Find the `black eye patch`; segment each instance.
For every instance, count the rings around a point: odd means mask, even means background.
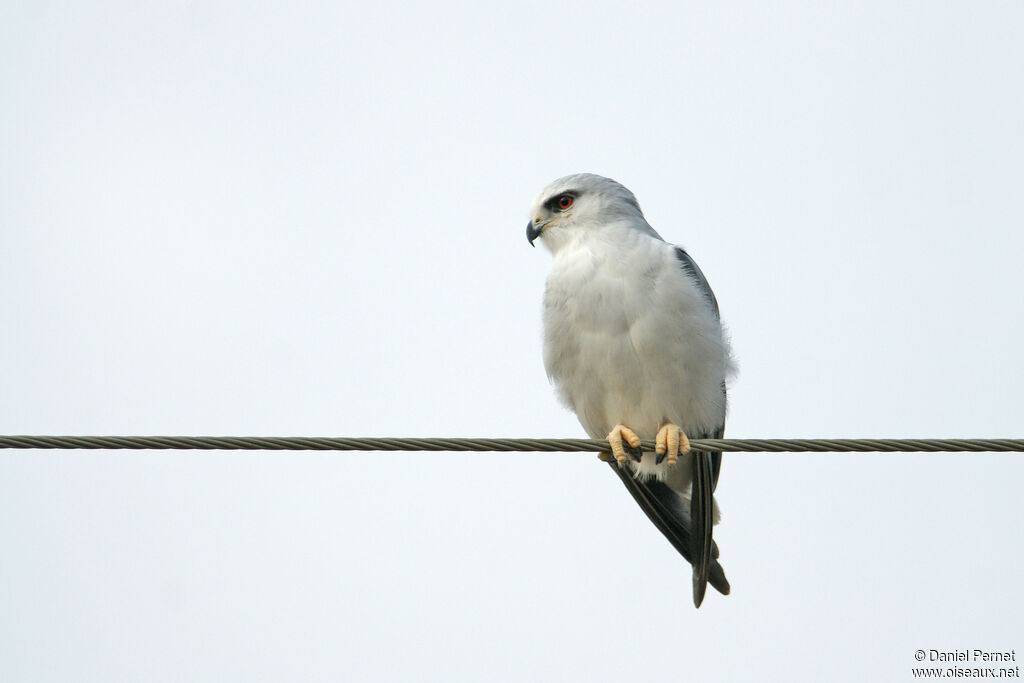
[[[559,211],[563,211],[569,209],[574,203],[578,194],[574,192],[563,192],[548,199],[545,203],[545,207],[549,210],[554,212]]]

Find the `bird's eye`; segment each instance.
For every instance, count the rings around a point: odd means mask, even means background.
[[[571,195],[565,194],[559,196],[557,200],[557,205],[559,209],[564,211],[572,206],[574,199]]]

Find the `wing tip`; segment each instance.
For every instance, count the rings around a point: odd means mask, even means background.
[[[693,578],[693,600],[695,608],[700,608],[705,597],[707,585],[706,581],[702,581],[697,572],[695,570]]]
[[[712,565],[709,577],[709,582],[717,591],[723,595],[729,595],[731,591],[731,587],[725,575],[722,567],[716,560]]]
[[[706,577],[702,577],[696,567],[693,572],[693,596],[694,604],[696,608],[700,607],[706,595],[707,587],[709,584],[725,597],[731,593],[731,587],[724,573],[724,569],[717,561],[713,561]]]

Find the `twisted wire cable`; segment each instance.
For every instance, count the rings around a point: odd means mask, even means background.
[[[95,449],[142,450],[377,451],[466,452],[610,452],[608,441],[592,439],[435,438],[224,437],[141,436],[0,436],[0,449]],[[692,450],[703,451],[796,453],[811,452],[1024,452],[1024,439],[692,439],[690,445]],[[643,441],[643,450],[654,451],[654,441]]]

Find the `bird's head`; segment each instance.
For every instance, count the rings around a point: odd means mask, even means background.
[[[525,231],[531,246],[537,238],[543,238],[546,246],[553,251],[570,239],[580,236],[613,222],[639,219],[639,223],[646,224],[636,198],[627,188],[615,181],[598,175],[584,173],[563,177],[549,184],[536,198],[530,210],[530,220]]]

